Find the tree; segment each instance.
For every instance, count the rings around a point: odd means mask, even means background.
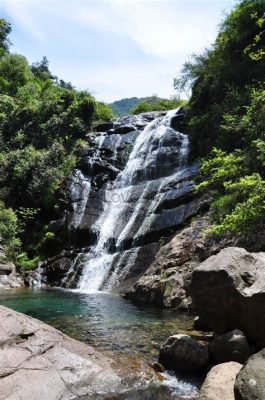
[[[35,77],[36,77],[42,80],[54,79],[54,78],[49,70],[49,62],[46,56],[44,56],[42,60],[40,62],[36,62],[31,65],[31,70]]]
[[[11,95],[15,95],[18,89],[26,84],[33,79],[33,75],[28,64],[27,59],[23,56],[16,54],[5,53],[0,59],[0,86],[1,92],[7,94]]]
[[[239,108],[243,111],[243,106],[247,106],[251,100],[251,92],[253,87],[259,87],[264,80],[265,58],[262,54],[264,49],[264,24],[265,2],[261,0],[243,0],[235,7],[222,24],[216,40],[212,47],[206,50],[200,55],[193,56],[191,61],[185,63],[182,72],[182,76],[177,78],[175,82],[177,88],[192,89],[192,95],[189,104],[186,128],[191,137],[193,157],[204,156],[210,151],[212,147],[217,146],[229,151],[243,145],[240,136],[234,137],[232,141],[221,128],[223,116],[228,113]]]
[[[265,222],[265,89],[264,81],[265,55],[264,47],[265,5],[264,0],[242,0],[224,21],[216,40],[212,47],[201,55],[193,57],[193,61],[185,64],[181,80],[176,83],[184,87],[188,85],[192,88],[192,95],[188,105],[188,111],[186,129],[190,134],[193,158],[203,156],[201,167],[201,174],[195,190],[210,192],[212,196],[211,213],[213,225],[210,233],[219,234],[228,232],[235,234],[250,233],[264,228]]]
[[[0,21],[0,48],[5,51],[8,51],[9,47],[11,44],[10,40],[6,37],[11,33],[11,25],[5,19],[1,18]]]

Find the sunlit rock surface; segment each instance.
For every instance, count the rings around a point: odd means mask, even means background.
[[[112,361],[101,355],[92,348],[65,335],[50,326],[32,318],[16,312],[0,305],[0,341],[1,345],[0,354],[1,363],[0,368],[0,399],[43,400],[66,400],[90,394],[104,392],[110,392],[121,386],[121,380],[112,368]]]

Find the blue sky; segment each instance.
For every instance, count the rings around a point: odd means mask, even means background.
[[[174,77],[178,75],[181,66],[192,53],[199,53],[214,41],[219,25],[227,11],[231,10],[236,1],[232,0],[85,0],[77,1],[69,0],[0,0],[0,15],[12,23],[13,31],[11,35],[12,51],[26,56],[30,62],[41,60],[44,55],[49,59],[51,72],[61,78],[71,82],[79,89],[88,89],[100,100],[108,102],[126,97],[156,95],[167,97],[174,94],[172,83]]]

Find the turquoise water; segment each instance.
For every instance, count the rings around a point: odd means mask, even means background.
[[[142,307],[115,295],[104,293],[82,293],[77,291],[44,289],[23,289],[19,288],[0,292],[0,304],[44,321],[59,329],[70,336],[93,346],[104,353],[114,358],[123,357],[140,359],[149,362],[157,361],[159,347],[169,335],[188,331],[192,329],[192,318],[185,315],[179,315],[170,310],[163,310],[152,307]],[[152,389],[139,397],[134,393],[131,398],[148,399],[171,399],[177,397],[171,397],[172,393],[182,395],[192,390],[193,386],[182,384],[178,387],[173,388],[176,382],[171,387]],[[162,389],[162,398],[158,396]]]

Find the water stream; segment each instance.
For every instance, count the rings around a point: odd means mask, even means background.
[[[174,311],[158,309],[154,307],[142,307],[134,304],[116,295],[105,293],[97,293],[91,294],[68,290],[24,289],[19,288],[0,292],[0,304],[11,308],[44,321],[72,337],[93,346],[106,355],[129,364],[134,361],[149,362],[157,361],[158,351],[163,341],[171,334],[178,332],[186,332],[192,329],[192,318],[186,315],[180,314],[176,315]],[[180,398],[185,395],[196,394],[198,382],[167,374],[165,381],[160,384],[133,391],[129,394],[112,397],[112,399],[140,400],[170,400]]]

